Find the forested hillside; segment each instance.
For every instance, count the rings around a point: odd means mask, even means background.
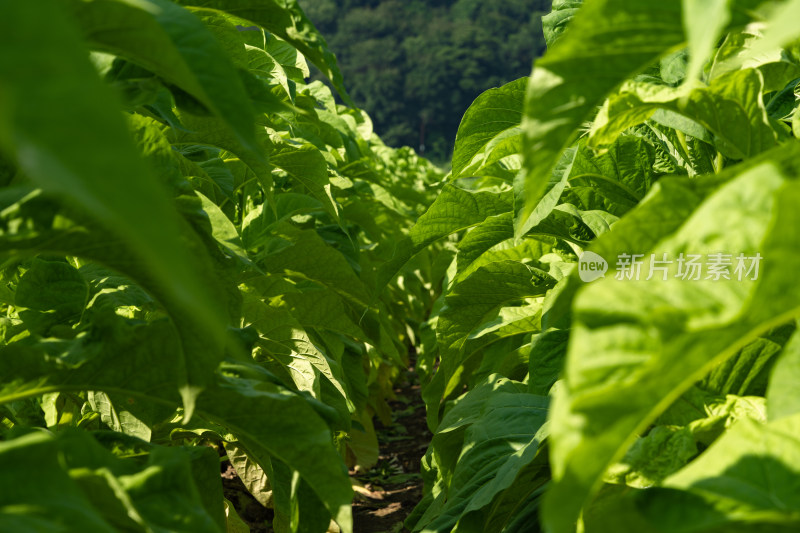
[[[481,92],[529,74],[533,58],[543,53],[545,47],[540,18],[551,9],[548,0],[505,0],[501,2],[484,2],[475,0],[299,0],[301,5],[335,52],[349,90],[356,104],[368,112],[374,121],[376,130],[388,145],[412,146],[437,162],[449,162],[456,131],[463,112]]]

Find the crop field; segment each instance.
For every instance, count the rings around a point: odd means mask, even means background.
[[[555,0],[541,24],[548,49],[527,76],[484,92],[463,113],[448,168],[442,170],[407,147],[391,148],[375,133],[370,117],[353,103],[331,47],[294,0],[0,0],[0,532],[373,533],[353,518],[359,502],[377,496],[363,480],[384,479],[399,468],[386,457],[387,442],[405,459],[401,480],[419,479],[421,494],[385,533],[788,533],[800,531],[800,135],[800,0]],[[264,514],[257,525],[224,481],[228,475]],[[399,433],[395,420],[424,410]],[[311,82],[311,64],[327,79]]]

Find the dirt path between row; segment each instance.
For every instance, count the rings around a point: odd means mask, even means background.
[[[412,368],[404,374],[394,391],[397,399],[390,401],[393,420],[392,425],[386,426],[376,419],[375,427],[379,442],[379,462],[367,472],[359,473],[351,472],[355,485],[359,485],[353,504],[354,533],[403,533],[408,531],[402,526],[404,521],[422,497],[422,480],[420,476],[420,462],[430,441],[431,435],[426,425],[425,407],[421,397],[418,382]],[[271,533],[272,511],[264,507],[252,497],[229,464],[223,463],[222,474],[225,497],[232,502],[243,521],[249,526],[252,533]]]

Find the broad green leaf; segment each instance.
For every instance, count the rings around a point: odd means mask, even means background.
[[[352,492],[345,467],[334,447],[330,430],[318,413],[330,414],[330,408],[277,385],[273,376],[251,363],[223,364],[215,380],[198,399],[196,412],[198,416],[224,427],[242,443],[262,467],[273,457],[289,465],[310,484],[324,506],[346,532],[351,530],[350,503]],[[134,414],[152,402],[178,408],[180,402],[176,392],[170,386],[178,363],[167,355],[179,345],[170,322],[161,320],[147,324],[132,322],[116,317],[107,317],[104,322],[97,321],[93,335],[78,339],[62,347],[83,360],[79,366],[73,368],[59,363],[44,353],[41,346],[31,347],[14,344],[1,348],[0,375],[7,377],[0,390],[0,403],[58,390],[98,390],[124,398],[128,409]],[[58,345],[48,347],[58,351]]]
[[[568,174],[568,188],[562,201],[570,202],[573,198],[581,203],[571,202],[583,210],[604,210],[614,215],[621,216],[641,200],[655,181],[653,167],[655,160],[654,150],[651,145],[639,137],[629,136],[621,136],[609,147],[607,152],[597,156],[585,143],[580,143]]]
[[[360,471],[366,472],[378,463],[380,457],[379,440],[371,417],[364,410],[358,420],[364,430],[353,428],[348,435],[347,447],[355,458],[355,463]]]
[[[438,420],[438,405],[442,399],[452,394],[461,382],[464,363],[473,352],[466,348],[472,334],[479,330],[482,324],[495,318],[500,308],[521,302],[528,297],[541,296],[554,284],[552,278],[544,272],[515,261],[500,261],[483,266],[450,290],[445,297],[445,305],[437,321],[437,339],[440,349],[440,364],[433,381],[423,390],[423,397],[428,405],[428,420],[433,426]]]
[[[780,167],[784,173],[792,174],[797,172],[796,162],[800,145],[790,142],[728,169],[717,175],[704,176],[703,180],[669,177],[658,180],[640,204],[618,221],[612,231],[592,242],[590,250],[609,260],[609,271],[613,273],[616,268],[616,258],[621,254],[630,252],[632,243],[636,243],[642,253],[657,252],[654,247],[662,239],[673,233],[684,224],[700,203],[726,183],[748,169],[755,167],[768,161]],[[564,322],[571,310],[572,303],[578,289],[584,285],[580,280],[576,271],[563,285],[561,290],[543,317],[545,327],[565,327]]]
[[[93,311],[105,307],[112,307],[117,313],[121,313],[123,308],[132,314],[131,318],[145,312],[152,311],[156,306],[155,302],[151,296],[129,278],[95,263],[88,262],[80,267],[79,271],[90,286],[90,300],[87,307]]]
[[[797,107],[794,112],[792,119],[792,132],[795,138],[800,138],[800,107]]]
[[[269,229],[275,222],[282,222],[298,214],[307,214],[317,211],[323,211],[322,203],[307,195],[298,193],[284,193],[275,196],[275,211],[262,204],[249,211],[243,219],[241,232],[243,242],[248,251],[254,252],[268,241]]]
[[[70,0],[69,7],[91,47],[124,57],[155,73],[167,82],[178,87],[199,101],[232,128],[240,142],[252,149],[255,144],[254,110],[229,55],[211,31],[196,17],[186,10],[167,0],[98,0],[86,1]]]
[[[521,470],[534,459],[547,432],[543,427],[547,414],[548,398],[531,395],[523,392],[511,393],[496,392],[488,397],[477,419],[465,429],[463,447],[457,461],[446,495],[447,501],[434,520],[425,525],[424,531],[451,531],[455,525],[458,532],[462,521],[467,522],[472,518],[468,513],[484,509],[503,491],[509,488]]]
[[[246,21],[260,26],[290,43],[306,57],[330,80],[347,105],[354,105],[344,88],[342,76],[333,53],[328,48],[326,41],[306,16],[296,0],[178,0],[179,4],[220,10]]]
[[[393,258],[380,268],[378,283],[379,289],[384,287],[414,255],[441,238],[476,225],[489,218],[512,210],[509,194],[486,192],[470,192],[447,183],[425,214],[419,218],[409,233],[408,237],[396,244]]]
[[[245,449],[238,442],[231,442],[224,445],[226,453],[231,464],[247,489],[257,501],[266,507],[270,507],[272,502],[272,490],[270,482],[263,468],[251,459]]]
[[[43,432],[36,432],[0,443],[0,478],[3,489],[0,493],[0,529],[11,531],[49,532],[54,531],[65,532],[77,528],[88,531],[113,532],[114,528],[105,521],[98,509],[93,508],[85,495],[81,492],[60,463],[57,444],[53,437]],[[30,464],[36,464],[40,474],[36,476],[30,476]]]
[[[244,302],[242,314],[245,325],[254,327],[262,337],[260,344],[291,371],[291,377],[298,389],[308,391],[319,400],[321,393],[320,375],[328,380],[341,395],[346,400],[348,396],[343,387],[344,378],[341,366],[335,361],[330,359],[316,347],[295,316],[305,317],[302,312],[294,315],[286,308],[273,307],[261,300],[262,296],[252,288],[243,286]]]
[[[800,411],[800,399],[796,393],[795,385],[800,374],[800,333],[795,333],[784,348],[771,372],[771,376],[766,394],[767,404],[767,412],[769,420],[775,420],[796,414]]]
[[[290,311],[304,327],[333,331],[363,341],[368,341],[369,337],[358,323],[356,317],[352,316],[342,298],[333,291],[313,288],[299,292],[285,293],[281,298]]]
[[[273,149],[273,144],[263,127],[266,123],[263,117],[256,118],[259,126],[256,135],[256,143],[254,148],[244,144],[228,129],[219,118],[211,116],[196,116],[185,112],[181,112],[177,115],[188,130],[180,130],[173,128],[163,127],[164,134],[172,145],[180,149],[193,148],[197,145],[218,148],[228,151],[238,157],[254,175],[263,188],[269,199],[273,188],[272,172],[273,168],[269,163],[268,155]]]
[[[742,396],[763,396],[766,392],[768,377],[772,367],[794,329],[792,326],[784,326],[776,329],[748,344],[738,353],[718,366],[697,385],[703,389],[720,395],[731,394]]]
[[[16,289],[15,300],[16,306],[24,309],[18,310],[20,317],[31,332],[46,336],[51,327],[61,324],[70,325],[77,323],[80,319],[87,303],[89,288],[87,283],[78,270],[66,262],[48,261],[34,259],[29,268],[21,277]]]
[[[547,395],[557,380],[563,367],[567,352],[567,345],[570,334],[569,330],[561,330],[553,329],[541,333],[532,343],[529,359],[529,391],[534,394]]]
[[[682,4],[683,12],[683,23],[689,50],[689,62],[686,74],[686,80],[690,83],[694,83],[699,77],[705,63],[715,47],[716,43],[730,19],[730,10],[731,0],[715,0],[699,2],[690,0],[683,0]]]
[[[250,533],[250,528],[241,518],[236,511],[234,506],[229,500],[225,499],[226,533]]]
[[[152,430],[148,425],[124,408],[124,402],[114,402],[108,394],[97,391],[89,391],[87,400],[92,409],[96,412],[100,414],[101,421],[112,430],[139,438],[145,441],[150,441]]]
[[[242,242],[236,227],[218,206],[200,192],[196,192],[196,194],[202,202],[202,208],[208,217],[211,226],[212,234],[221,247],[247,265],[251,264],[246,251],[244,250]]]
[[[545,39],[548,47],[552,46],[555,41],[559,38],[583,3],[583,0],[553,0],[551,12],[542,17],[542,26]]]
[[[524,152],[526,173],[520,189],[524,192],[525,203],[517,216],[516,225],[518,234],[540,200],[562,151],[571,144],[580,125],[618,84],[639,71],[683,41],[681,5],[678,0],[663,1],[655,11],[651,3],[639,0],[587,0],[571,21],[568,29],[536,63],[529,84],[522,127],[525,133]]]
[[[287,145],[278,148],[271,154],[270,161],[277,167],[285,171],[292,179],[296,180],[309,190],[312,196],[318,200],[335,221],[339,222],[339,214],[337,205],[331,194],[331,187],[328,177],[328,169],[326,161],[318,149],[312,145],[307,144],[299,148],[295,148]]]
[[[343,254],[326,243],[314,229],[301,230],[287,223],[283,223],[274,227],[268,249],[259,256],[258,264],[267,272],[292,276],[313,281],[331,289],[352,302],[362,310],[370,306],[371,298],[367,289]]]
[[[513,239],[513,219],[510,213],[502,216],[505,228],[501,228],[499,224],[493,227],[484,227],[472,232],[459,243],[458,268],[458,273],[453,282],[460,282],[480,267],[493,262],[508,260],[514,260],[522,262],[531,261],[536,261],[551,250],[555,240],[544,236],[533,236],[525,238],[520,243]],[[490,240],[505,235],[506,239],[492,245]],[[489,248],[475,257],[484,247]],[[478,231],[482,235],[469,236]],[[487,237],[487,241],[481,242],[482,237]],[[501,235],[502,230],[508,233]]]
[[[698,445],[707,446],[714,442],[724,432],[738,421],[745,418],[750,420],[766,422],[767,418],[765,398],[758,396],[719,395],[705,390],[697,386],[693,386],[686,391],[655,420],[656,425],[674,426],[679,427],[684,426],[690,431]]]
[[[766,92],[778,91],[784,88],[788,81],[798,76],[798,64],[796,52],[791,49],[784,49],[776,48],[763,50],[754,55],[754,50],[760,49],[763,42],[762,33],[763,26],[749,25],[742,30],[729,33],[717,50],[714,59],[709,65],[708,80],[713,80],[722,75],[741,69],[758,69],[764,77],[764,88]],[[771,2],[765,2],[763,6],[770,6]]]
[[[645,488],[659,484],[668,476],[676,472],[698,453],[698,451],[692,431],[687,427],[656,426],[645,436],[637,439],[621,460],[610,468],[605,477],[605,481],[611,483],[617,483],[640,488]]]
[[[214,282],[198,272],[179,237],[182,224],[164,191],[137,154],[119,113],[119,104],[101,83],[87,59],[79,37],[61,3],[48,1],[40,6],[52,15],[43,18],[26,6],[15,2],[3,2],[0,30],[13,52],[2,54],[0,61],[0,76],[4,80],[0,92],[0,145],[5,152],[14,154],[18,164],[35,182],[51,193],[63,197],[65,201],[122,240],[127,255],[139,265],[137,279],[148,279],[147,285],[166,306],[184,331],[194,328],[205,348],[195,365],[189,365],[176,375],[189,414],[196,395],[205,385],[220,355],[226,319],[221,312]],[[184,342],[192,342],[192,337],[185,335]],[[88,149],[93,157],[85,157]]]
[[[792,22],[800,16],[800,1],[796,0],[788,0],[774,7],[772,11],[766,19],[766,28],[763,32],[763,36],[744,57],[746,58],[754,58],[787,45],[800,38],[800,32]]]
[[[785,182],[778,168],[766,163],[743,172],[708,198],[674,235],[660,241],[659,250],[675,258],[680,253],[714,253],[715,249],[748,254],[760,253],[764,259],[758,281],[740,280],[731,269],[731,279],[690,281],[677,279],[674,264],[667,273],[669,280],[621,281],[610,278],[588,285],[578,296],[566,370],[566,386],[558,390],[552,416],[552,459],[555,483],[546,499],[544,513],[545,525],[554,531],[571,531],[583,503],[596,493],[603,472],[626,452],[636,435],[685,390],[717,364],[731,356],[758,335],[779,324],[797,312],[789,282],[780,275],[793,262],[788,250],[795,246],[791,231],[795,209],[790,207],[799,193],[793,182]],[[726,233],[718,232],[718,220],[726,220]],[[634,249],[636,241],[631,239],[629,246]]]
[[[485,404],[489,401],[493,394],[509,394],[522,392],[519,384],[495,374],[486,377],[484,381],[471,390],[454,400],[439,424],[426,454],[427,457],[433,457],[440,474],[446,485],[450,483],[464,444],[464,434],[468,427],[480,418]]]
[[[467,232],[458,243],[457,267],[458,277],[462,278],[475,270],[471,268],[479,258],[495,246],[503,242],[513,238],[513,215],[510,211],[499,215],[490,216]]]
[[[61,433],[55,438],[45,433],[31,433],[0,445],[0,455],[4,464],[3,475],[12,476],[4,485],[15,488],[0,495],[0,522],[4,529],[14,524],[26,531],[71,531],[78,527],[94,531],[145,530],[166,530],[187,533],[193,531],[214,533],[222,530],[224,520],[221,503],[222,489],[218,474],[217,456],[212,450],[203,448],[149,447],[140,441],[138,453],[128,457],[116,457],[87,433],[74,430]],[[42,487],[40,478],[20,475],[18,469],[29,468],[29,460],[35,460],[48,480]],[[28,459],[15,458],[24,453]]]
[[[77,395],[70,393],[50,393],[42,396],[40,401],[41,407],[47,427],[52,431],[57,432],[69,427],[80,426],[85,417],[82,413],[85,402],[82,398]]]
[[[547,218],[552,216],[554,210],[560,201],[567,186],[573,163],[578,154],[577,147],[571,147],[565,150],[553,170],[552,176],[541,199],[528,217],[523,225],[515,227],[515,235],[528,234],[532,228],[540,226]],[[520,180],[525,178],[525,171],[518,173],[514,184],[517,202],[524,202],[524,195],[520,196]]]
[[[800,526],[800,488],[797,465],[800,453],[796,438],[800,419],[795,415],[766,424],[743,420],[733,427],[695,461],[664,481],[664,488],[637,494],[637,506],[647,518],[663,532],[762,531],[769,532],[790,531]]]
[[[458,178],[464,169],[470,166],[474,158],[483,152],[484,159],[488,159],[488,154],[483,151],[497,149],[494,139],[504,143],[512,142],[509,137],[498,139],[502,134],[521,124],[524,93],[528,78],[521,78],[501,87],[488,90],[479,96],[471,105],[462,118],[456,137],[452,160],[452,179]],[[519,136],[521,132],[517,131],[515,135]]]
[[[595,148],[609,144],[624,130],[649,118],[656,109],[664,109],[684,116],[698,123],[713,133],[716,147],[727,156],[736,159],[751,157],[777,144],[777,136],[770,124],[762,99],[763,77],[757,70],[745,69],[727,74],[713,80],[709,86],[695,89],[687,93],[684,89],[677,89],[640,82],[631,82],[624,84],[618,93],[612,96],[602,109],[592,127],[589,144]]]

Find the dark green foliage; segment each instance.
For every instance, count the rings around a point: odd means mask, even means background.
[[[506,0],[495,2],[472,0],[299,0],[309,17],[323,34],[336,54],[353,99],[372,116],[377,131],[388,144],[414,146],[436,161],[446,162],[452,153],[455,134],[463,112],[478,95],[488,89],[529,74],[533,59],[544,51],[541,18],[549,9],[549,0]]]

